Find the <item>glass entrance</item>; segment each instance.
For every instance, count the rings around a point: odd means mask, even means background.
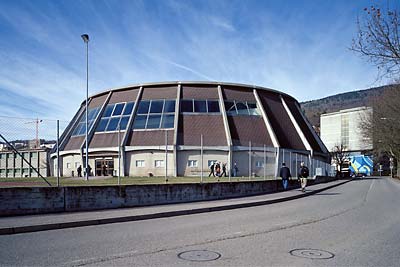
[[[96,176],[106,176],[111,175],[112,177],[114,170],[114,160],[110,159],[97,159],[95,160],[96,168]]]

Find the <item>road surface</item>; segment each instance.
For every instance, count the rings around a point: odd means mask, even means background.
[[[377,178],[371,179],[356,180],[335,188],[301,199],[263,206],[216,212],[141,221],[21,234],[0,236],[0,265],[49,266],[245,266],[400,266],[400,182],[389,178]]]

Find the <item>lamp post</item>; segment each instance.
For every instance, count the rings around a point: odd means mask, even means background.
[[[81,36],[86,45],[86,104],[86,120],[85,124],[86,128],[85,133],[85,167],[86,171],[85,173],[85,177],[87,181],[89,180],[89,176],[88,159],[88,77],[88,51],[89,35],[87,34],[82,34]]]

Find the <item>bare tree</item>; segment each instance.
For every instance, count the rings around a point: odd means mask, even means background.
[[[375,155],[386,154],[390,157],[398,161],[400,158],[400,91],[400,85],[393,85],[380,96],[373,99],[371,105],[373,108],[373,115],[369,120],[365,120],[361,125],[364,138],[369,138],[373,144]],[[399,169],[397,173],[400,173]]]
[[[345,163],[348,159],[349,158],[349,154],[347,151],[346,147],[341,143],[334,146],[331,153],[332,160],[336,165],[337,176],[343,177],[343,168]]]
[[[378,6],[364,7],[364,13],[357,21],[358,30],[356,38],[354,38],[351,49],[367,59],[378,67],[380,77],[388,76],[392,78],[396,81],[400,81],[400,33],[399,35],[400,23],[399,12],[395,9],[382,9]],[[371,105],[373,108],[373,116],[362,122],[360,127],[363,133],[363,137],[372,140],[375,154],[379,155],[383,153],[387,154],[394,159],[395,164],[400,160],[400,85],[398,83],[391,86],[381,95],[373,99]]]
[[[353,40],[351,49],[367,59],[375,65],[377,66],[381,77],[388,76],[397,78],[400,73],[400,55],[399,14],[397,10],[390,10],[382,9],[376,6],[373,6],[364,8],[364,13],[357,20],[358,31],[357,36]]]

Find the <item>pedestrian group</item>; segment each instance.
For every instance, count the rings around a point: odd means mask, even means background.
[[[213,177],[227,177],[226,168],[227,163],[216,162],[212,162],[209,167],[210,169],[209,178],[212,174]]]
[[[298,180],[299,180],[301,184],[301,188],[302,192],[305,192],[306,191],[307,179],[309,175],[309,170],[305,164],[304,162],[301,162],[299,171],[298,172]],[[290,177],[291,178],[292,177],[289,169],[283,161],[280,171],[280,175],[279,175],[282,179],[282,184],[285,191],[288,187],[288,183]]]

